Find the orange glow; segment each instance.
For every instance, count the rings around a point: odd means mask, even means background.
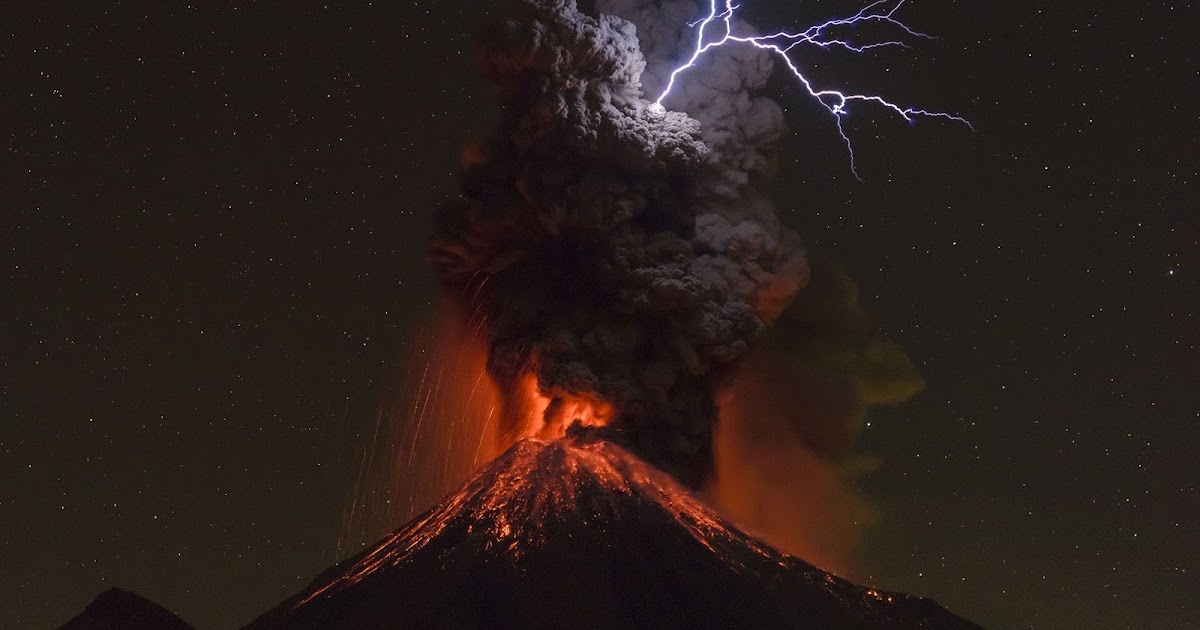
[[[485,322],[465,320],[447,305],[419,330],[409,356],[403,361],[407,372],[393,398],[384,402],[358,462],[353,500],[344,517],[338,553],[344,555],[389,533],[456,490],[474,472],[524,438],[552,440],[563,437],[574,422],[590,427],[608,425],[616,413],[612,405],[593,396],[538,387],[536,356],[504,395],[486,369]],[[714,434],[715,477],[706,489],[714,504],[739,526],[787,552],[841,575],[848,575],[864,524],[873,518],[868,505],[850,489],[840,466],[810,452],[800,439],[761,429],[765,426],[778,427],[781,410],[771,402],[771,380],[760,377],[751,361],[718,400],[720,418]]]
[[[373,428],[360,452],[351,502],[344,515],[338,551],[341,556],[379,538],[454,491],[474,470],[490,461],[514,442],[515,438],[503,439],[500,418],[505,407],[497,387],[486,371],[486,353],[481,326],[465,323],[452,306],[444,305],[409,336],[412,341],[408,356],[402,358],[403,372],[395,378],[396,386],[381,403]]]
[[[535,437],[543,439],[556,439],[565,436],[568,427],[576,423],[589,427],[606,426],[612,419],[615,412],[612,405],[598,398],[585,395],[556,392],[551,397],[540,389],[535,373],[527,372],[521,377],[515,395],[521,399],[517,408],[523,410],[523,415],[518,419],[519,437]]]
[[[464,168],[481,165],[487,160],[486,152],[482,145],[476,142],[470,142],[464,146],[461,157],[461,163]]]
[[[404,362],[406,372],[392,398],[381,404],[370,439],[360,454],[351,503],[345,513],[337,550],[341,556],[379,538],[444,498],[477,470],[523,438],[555,439],[564,436],[568,427],[576,421],[586,426],[604,426],[615,416],[613,406],[595,397],[559,391],[543,392],[538,385],[534,363],[529,366],[506,397],[486,369],[485,322],[462,318],[452,306],[445,305],[412,335],[415,342]]]
[[[293,607],[353,586],[374,573],[407,562],[414,552],[423,548],[451,529],[456,540],[473,537],[483,540],[500,555],[517,560],[531,548],[544,546],[550,534],[540,524],[548,522],[586,522],[592,517],[602,517],[617,504],[603,500],[604,495],[641,497],[685,530],[713,554],[739,564],[748,560],[777,565],[786,569],[802,567],[798,562],[736,529],[702,499],[667,474],[647,464],[625,449],[605,440],[583,442],[571,437],[557,440],[525,439],[485,468],[436,507],[383,539],[375,547],[352,562],[342,574],[323,584],[315,584]]]
[[[878,518],[868,503],[850,487],[844,465],[823,458],[809,449],[799,437],[779,429],[788,425],[780,416],[795,410],[782,408],[772,402],[778,399],[769,389],[772,385],[758,374],[752,362],[718,398],[719,419],[714,435],[715,475],[706,490],[713,502],[738,526],[759,536],[782,551],[799,557],[827,571],[846,577],[852,576],[861,545],[864,527]]]

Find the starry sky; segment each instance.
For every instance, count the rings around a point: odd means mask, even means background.
[[[435,204],[454,193],[460,146],[489,129],[497,105],[473,67],[470,41],[483,22],[480,2],[450,0],[434,3],[290,4],[24,3],[0,19],[0,61],[8,77],[0,114],[4,143],[0,395],[0,627],[49,628],[66,621],[108,585],[133,589],[178,613],[201,630],[238,627],[295,591],[336,559],[336,539],[358,449],[384,392],[402,369],[412,331],[436,299],[423,251]],[[988,628],[1191,628],[1200,625],[1195,593],[1200,566],[1200,500],[1194,463],[1200,444],[1200,227],[1197,179],[1200,50],[1185,31],[1196,19],[1182,4],[911,1],[905,19],[942,39],[844,67],[814,58],[814,74],[969,117],[978,132],[926,121],[913,126],[867,112],[851,121],[862,184],[853,178],[835,132],[795,87],[781,81],[770,86],[789,115],[776,192],[784,219],[817,251],[847,265],[880,329],[908,349],[928,382],[927,390],[905,406],[874,413],[861,445],[883,465],[858,483],[883,514],[871,532],[864,580],[929,596]],[[746,1],[743,16],[770,28],[802,25],[859,7],[850,1]]]

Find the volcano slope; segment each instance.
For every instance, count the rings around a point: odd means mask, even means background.
[[[191,626],[169,611],[155,603],[135,593],[117,588],[110,588],[99,595],[88,605],[82,613],[59,628],[59,630],[194,630]]]
[[[306,588],[250,624],[245,630],[432,628],[689,628],[966,629],[979,628],[928,599],[858,586],[777,551],[726,522],[691,491],[611,441],[574,431],[558,441],[523,440],[476,474],[462,489],[363,553],[329,569]]]

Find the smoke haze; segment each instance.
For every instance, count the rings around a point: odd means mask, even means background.
[[[866,527],[878,518],[877,512],[852,486],[856,478],[876,467],[873,459],[853,449],[871,406],[900,403],[922,390],[924,383],[902,348],[875,333],[859,303],[857,288],[839,265],[813,255],[811,281],[747,357],[733,381],[720,394],[720,423],[715,435],[717,469],[707,488],[714,501],[743,527],[761,535],[781,549],[845,576],[860,567],[861,538]]]

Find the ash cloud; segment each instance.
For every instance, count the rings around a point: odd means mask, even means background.
[[[513,391],[523,373],[535,372],[540,391],[551,398],[600,398],[615,407],[611,433],[654,464],[696,487],[712,474],[712,435],[717,416],[714,396],[766,329],[782,315],[808,280],[808,267],[798,236],[778,222],[773,205],[757,187],[770,176],[776,145],[784,130],[779,106],[754,94],[770,76],[771,60],[758,50],[721,49],[704,61],[703,81],[690,82],[668,106],[689,112],[652,113],[641,81],[658,90],[668,60],[681,54],[684,23],[696,16],[695,5],[601,0],[585,14],[573,0],[516,1],[479,44],[479,64],[506,106],[505,116],[492,138],[466,149],[461,199],[440,208],[429,257],[441,281],[486,335],[489,372],[503,391]],[[638,40],[639,31],[651,35],[649,46]]]

